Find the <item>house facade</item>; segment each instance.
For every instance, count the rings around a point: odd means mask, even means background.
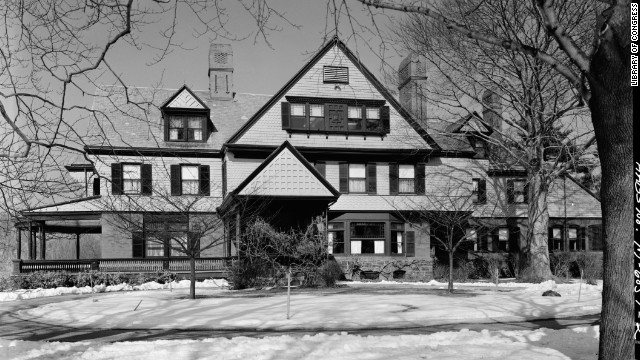
[[[241,256],[240,236],[249,217],[259,215],[281,229],[305,227],[316,220],[325,234],[329,251],[345,271],[354,267],[381,272],[385,278],[400,269],[408,280],[431,280],[432,265],[440,250],[431,237],[437,229],[422,214],[436,212],[469,212],[477,222],[469,224],[469,252],[516,252],[524,246],[527,213],[526,174],[516,169],[495,169],[486,156],[487,147],[478,133],[491,134],[499,108],[488,93],[484,114],[471,113],[442,132],[430,132],[421,116],[415,84],[426,80],[424,65],[410,56],[400,65],[400,100],[393,96],[340,40],[334,37],[273,96],[236,93],[233,84],[233,54],[230,45],[211,45],[209,56],[209,91],[194,91],[185,86],[178,89],[163,89],[107,87],[99,89],[93,107],[98,113],[86,146],[90,162],[70,165],[68,171],[87,184],[87,197],[24,212],[25,219],[19,223],[17,272],[56,268],[76,269],[97,268],[108,271],[183,270],[187,249],[198,256],[198,271],[223,272],[225,259]],[[596,197],[568,176],[554,183],[550,191],[549,208],[551,219],[550,248],[560,250],[601,250],[601,207]],[[46,260],[46,233],[51,231],[76,234],[78,244],[86,233],[100,234],[100,259],[84,259],[77,245],[76,261]],[[152,106],[134,106],[127,99]],[[158,241],[170,235],[171,241]]]

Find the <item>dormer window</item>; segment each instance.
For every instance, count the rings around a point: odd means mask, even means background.
[[[164,125],[165,141],[178,142],[203,142],[207,141],[210,110],[191,90],[184,86],[170,98],[161,106]]]
[[[203,135],[206,122],[206,118],[203,116],[195,116],[173,115],[167,114],[169,129],[168,141],[203,141]]]

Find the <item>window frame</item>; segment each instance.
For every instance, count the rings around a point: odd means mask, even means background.
[[[387,241],[391,242],[391,238],[387,238],[387,227],[388,221],[382,221],[368,220],[364,221],[349,221],[349,239],[350,255],[363,255],[367,256],[374,255],[383,256],[387,255]],[[382,227],[382,238],[378,237],[371,238],[365,237],[354,237],[353,233],[355,229],[353,228],[359,224],[377,224]],[[364,247],[362,243],[366,241],[369,242],[373,242],[373,246],[374,252],[372,253],[367,252],[367,253],[361,252]],[[360,253],[353,253],[353,245],[354,241],[360,241]],[[382,252],[375,252],[376,242],[380,242],[382,239]]]
[[[405,224],[400,222],[396,222],[390,221],[389,231],[390,235],[389,242],[389,256],[405,256],[407,251],[406,246]],[[394,253],[393,250],[393,244],[400,245],[400,250]],[[397,234],[401,234],[401,240],[399,243],[397,240]]]
[[[348,193],[351,194],[367,194],[367,168],[366,163],[349,163],[348,166],[347,178],[348,184]],[[351,178],[351,166],[353,165],[362,165],[364,169],[364,177],[360,178],[360,177],[355,178],[355,177]],[[362,180],[363,182],[363,191],[353,191],[351,187],[351,181],[352,179],[357,180]]]
[[[550,227],[549,226],[550,235],[549,237],[552,241],[552,246],[550,247],[552,251],[564,251],[564,229],[562,226],[554,225]],[[557,229],[559,234],[559,237],[555,237],[554,231],[552,230]],[[556,242],[560,243],[560,247],[556,250]]]
[[[196,109],[198,110],[190,109],[185,109],[177,110],[165,109],[163,112],[164,123],[165,127],[165,141],[169,142],[184,143],[203,143],[207,142],[208,132],[208,123],[210,114],[209,110]],[[200,122],[201,140],[190,139],[190,129],[197,129],[189,127],[189,120],[199,120]],[[182,129],[184,135],[184,139],[171,139],[171,129]],[[176,127],[171,127],[171,121],[178,119],[182,122],[182,126],[180,128]]]
[[[180,164],[180,174],[181,172],[180,183],[181,195],[186,195],[197,196],[201,195],[200,186],[200,164]],[[195,171],[197,179],[184,179],[183,172],[185,168],[195,168]],[[185,193],[185,181],[190,182],[194,182],[198,185],[196,187],[197,189],[197,193]]]
[[[398,194],[415,194],[416,192],[415,184],[416,182],[416,175],[417,171],[416,166],[415,164],[398,164]],[[405,178],[401,177],[401,169],[403,166],[406,167],[412,167],[413,171],[413,177],[411,178]],[[401,191],[401,186],[402,180],[404,180],[408,182],[409,179],[411,179],[411,186],[412,190],[408,192],[405,192]]]
[[[124,163],[121,163],[122,173],[121,183],[122,195],[142,195],[142,184],[143,186],[142,179],[142,163],[128,162]],[[125,181],[129,179],[125,179],[125,169],[124,171],[125,166],[136,166],[138,167],[138,171],[139,177],[137,180],[139,185],[139,191],[137,192],[129,192],[125,191]]]
[[[185,258],[189,255],[185,253],[179,253],[177,256],[172,254],[173,249],[172,244],[175,240],[176,236],[170,234],[183,234],[187,242],[191,241],[190,234],[190,224],[188,216],[180,215],[157,215],[153,216],[145,216],[143,219],[143,258]],[[163,255],[148,255],[148,247],[150,243],[162,245]],[[158,228],[150,229],[151,224],[159,224]],[[181,229],[176,229],[176,224],[180,224],[185,228]],[[148,240],[152,237],[158,238],[156,240]]]
[[[346,255],[346,251],[345,228],[345,222],[328,222],[327,236],[328,246],[328,253],[334,255]],[[333,241],[336,239],[329,236],[333,233],[342,233],[342,241],[338,242]],[[336,252],[336,244],[342,244],[342,252]]]

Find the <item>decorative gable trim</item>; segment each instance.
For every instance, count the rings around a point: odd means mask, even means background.
[[[159,107],[162,109],[182,109],[205,110],[210,110],[210,108],[196,95],[190,90],[188,86],[184,85]]]
[[[434,150],[441,150],[441,148],[410,113],[405,109],[399,103],[384,86],[360,61],[337,36],[333,36],[332,40],[328,41],[320,51],[311,59],[264,105],[233,135],[229,138],[225,144],[232,144],[238,141],[243,134],[249,129],[269,110],[323,57],[333,46],[338,46],[359,71],[361,71],[365,78],[373,84],[376,89],[387,101]]]
[[[459,133],[481,133],[485,135],[491,135],[493,132],[493,128],[483,120],[478,113],[474,111],[456,122],[446,127],[446,132]],[[473,128],[470,124],[472,121],[476,123],[477,127],[484,128],[479,131],[477,129],[471,130],[464,130],[463,127],[469,126]]]
[[[318,171],[315,167],[311,164],[286,140],[283,144],[274,151],[240,184],[238,186],[230,195],[242,195],[241,193],[264,169],[286,149],[290,151],[301,164],[331,193],[333,197],[337,198],[340,194]]]

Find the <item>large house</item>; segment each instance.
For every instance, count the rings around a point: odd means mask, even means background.
[[[420,213],[470,210],[476,220],[490,220],[491,228],[469,225],[474,241],[467,252],[517,251],[524,245],[527,212],[526,175],[522,170],[495,168],[486,157],[487,147],[483,140],[499,123],[500,103],[492,93],[486,93],[483,114],[473,113],[450,122],[444,131],[430,132],[421,113],[417,88],[426,80],[424,64],[410,56],[400,65],[400,100],[393,96],[338,38],[332,39],[273,96],[235,92],[232,47],[212,44],[209,54],[209,90],[132,88],[106,87],[97,91],[93,107],[98,115],[87,140],[88,163],[71,164],[66,168],[93,191],[93,195],[24,212],[25,220],[19,223],[17,272],[49,269],[123,271],[186,270],[183,254],[156,240],[160,233],[170,233],[187,242],[193,230],[205,228],[197,246],[202,249],[197,262],[198,271],[224,271],[225,259],[238,256],[239,239],[249,215],[261,215],[278,228],[303,227],[316,220],[325,232],[329,251],[345,269],[356,263],[364,270],[379,270],[388,265],[404,270],[406,279],[431,279],[436,246],[428,223]],[[549,197],[551,250],[601,250],[601,213],[598,199],[567,175],[552,185]],[[51,231],[76,235],[77,248],[74,260],[46,260],[46,238]],[[99,237],[99,259],[85,259],[79,250],[83,235],[92,233]]]

